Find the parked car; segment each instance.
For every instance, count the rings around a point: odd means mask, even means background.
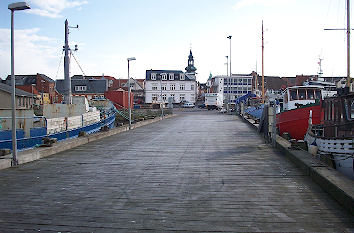
[[[189,103],[187,102],[183,104],[182,107],[185,108],[193,108],[196,106],[192,103]]]
[[[204,109],[206,107],[204,103],[203,104],[199,104],[198,107],[199,108],[203,108]]]
[[[226,113],[228,111],[224,108],[223,107],[220,111],[220,113]]]

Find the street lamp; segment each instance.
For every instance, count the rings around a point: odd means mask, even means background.
[[[32,109],[35,104],[34,97],[33,88],[35,84],[31,84],[31,88],[32,100]]]
[[[11,73],[12,95],[12,99],[11,103],[12,107],[12,160],[11,165],[14,166],[18,165],[17,156],[17,151],[16,130],[16,107],[15,90],[15,86],[14,65],[14,12],[16,11],[30,9],[30,6],[25,2],[16,2],[18,3],[13,3],[8,5],[8,9],[11,10]]]
[[[131,92],[130,82],[129,67],[129,62],[132,61],[136,60],[136,58],[134,57],[129,57],[131,58],[127,58],[128,64],[128,102],[129,118],[129,131],[131,128],[131,99],[130,101],[131,96],[130,98]]]
[[[44,88],[43,88],[45,81],[44,80],[40,80],[41,82],[41,86],[42,92],[41,93],[42,105],[44,105]]]
[[[229,73],[230,77],[227,84],[229,84],[229,83],[231,79],[232,74],[231,69],[231,40],[232,36],[230,35],[227,37],[230,41],[230,54],[229,56],[230,60],[230,64],[229,69],[230,67],[230,71]],[[228,93],[227,91],[228,95],[227,111],[229,112],[229,107],[230,97],[230,93],[229,93],[230,91],[228,87]]]
[[[161,95],[161,106],[160,104],[161,112],[161,117],[163,120],[164,114],[163,106],[164,104],[162,90],[162,76],[160,77],[160,81]]]

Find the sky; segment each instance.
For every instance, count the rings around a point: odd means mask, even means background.
[[[27,0],[32,9],[23,11],[16,11],[14,16],[15,32],[15,74],[30,74],[43,73],[53,79],[63,79],[63,68],[62,47],[64,43],[64,22],[67,18],[70,26],[80,25],[78,29],[70,29],[69,41],[72,49],[76,43],[79,50],[73,53],[83,71],[81,71],[75,60],[71,59],[71,75],[81,74],[90,75],[108,75],[117,78],[127,78],[127,57],[136,57],[136,61],[130,63],[130,77],[144,79],[146,70],[153,69],[184,70],[187,65],[189,50],[192,49],[197,71],[197,81],[205,82],[210,75],[227,75],[226,56],[230,56],[230,40],[226,37],[232,34],[231,45],[231,63],[232,73],[247,74],[256,71],[261,74],[262,54],[261,45],[262,19],[264,23],[264,75],[293,76],[303,74],[311,75],[317,74],[319,58],[323,59],[322,66],[324,76],[346,76],[346,34],[345,30],[325,31],[324,28],[346,28],[346,0],[167,0]],[[7,5],[16,1],[0,0],[0,77],[4,79],[10,72],[10,12]]]

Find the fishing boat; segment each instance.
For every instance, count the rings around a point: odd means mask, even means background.
[[[279,135],[283,135],[284,133],[288,133],[291,138],[298,140],[303,140],[307,130],[308,126],[309,114],[311,110],[312,114],[312,119],[314,124],[319,124],[321,117],[321,111],[320,102],[322,99],[322,94],[325,87],[313,85],[309,85],[307,86],[298,86],[288,87],[285,91],[283,95],[283,103],[282,108],[276,116],[276,125]]]
[[[104,100],[98,101],[92,100],[90,104],[85,97],[72,97],[71,80],[69,75],[70,61],[69,54],[73,55],[68,42],[69,29],[68,22],[66,19],[65,24],[65,44],[63,47],[65,53],[64,60],[64,64],[65,90],[63,103],[51,104],[43,104],[37,109],[15,109],[21,114],[16,114],[22,117],[16,117],[16,138],[17,146],[12,139],[12,118],[8,116],[0,115],[0,149],[10,149],[15,148],[20,150],[34,147],[43,144],[43,139],[55,139],[59,141],[69,138],[77,137],[81,134],[89,134],[97,132],[103,129],[108,129],[114,127],[115,118],[117,111],[113,104],[108,100]],[[16,157],[14,156],[14,163],[16,164]],[[75,45],[75,51],[78,49]],[[6,111],[0,113],[6,113]]]
[[[27,117],[17,117],[16,121],[17,127],[16,133],[17,149],[22,150],[32,148],[43,144],[43,139],[48,138],[55,139],[59,141],[71,138],[77,137],[81,134],[90,134],[98,132],[102,129],[113,128],[116,114],[116,109],[110,101],[106,101],[94,104],[98,107],[90,107],[86,97],[74,97],[72,105],[62,104],[47,104],[43,106],[35,111],[33,109],[22,110]],[[0,145],[0,149],[12,149],[11,124],[11,117],[5,117],[1,116]]]

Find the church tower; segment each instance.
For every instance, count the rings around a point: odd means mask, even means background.
[[[197,70],[194,65],[194,60],[191,49],[190,52],[190,53],[188,57],[188,65],[185,69],[188,74],[192,74],[195,75],[195,71]]]

